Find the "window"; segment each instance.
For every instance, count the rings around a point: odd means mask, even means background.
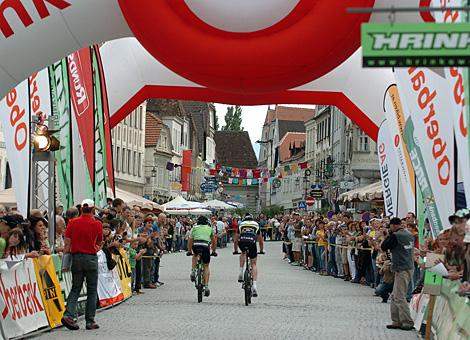
[[[120,140],[121,136],[121,126],[118,126],[117,139]]]
[[[128,126],[133,127],[134,123],[134,121],[135,111],[133,112],[129,115],[130,117],[130,125]]]
[[[132,145],[132,132],[130,128],[129,127],[128,136],[128,144]]]
[[[135,150],[133,153],[133,175],[136,176],[137,176],[137,154]]]
[[[127,139],[127,132],[124,126],[123,129],[123,142],[125,143]]]
[[[359,151],[364,152],[368,152],[369,150],[369,137],[362,135],[363,136],[359,136]]]
[[[127,165],[127,153],[125,149],[123,147],[122,152],[122,167],[121,165],[120,170],[122,173],[126,173]]]
[[[137,165],[138,163],[137,167],[138,165],[138,176],[141,177],[142,175],[141,171],[142,167],[141,160],[142,162],[142,155],[140,152],[138,155],[138,160]]]
[[[132,162],[131,155],[131,151],[129,150],[127,150],[127,172],[128,174],[132,174],[131,171],[131,166]]]
[[[141,131],[143,128],[143,119],[146,119],[143,116],[143,110],[141,110],[139,114],[139,127]]]

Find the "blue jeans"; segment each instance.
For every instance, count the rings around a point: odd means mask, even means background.
[[[72,277],[72,287],[67,299],[67,306],[64,315],[72,318],[76,318],[76,314],[77,302],[85,280],[86,278],[87,295],[87,299],[85,315],[85,319],[87,323],[93,322],[96,314],[96,307],[98,298],[97,294],[98,272],[98,260],[96,254],[72,254],[72,265],[71,269]]]
[[[325,271],[325,262],[324,258],[325,254],[325,246],[321,246],[317,245],[316,249],[317,265],[317,270],[324,271]]]

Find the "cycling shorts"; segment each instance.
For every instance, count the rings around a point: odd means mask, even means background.
[[[201,257],[204,264],[209,264],[210,262],[210,248],[208,243],[204,241],[194,241],[193,243],[192,250],[193,254],[197,255],[201,253]]]
[[[257,245],[255,241],[255,243],[243,240],[240,240],[238,244],[239,247],[242,252],[247,252],[248,256],[250,259],[254,259],[257,258],[257,253],[258,253],[257,249]]]

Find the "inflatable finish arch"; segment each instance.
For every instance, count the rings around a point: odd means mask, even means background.
[[[373,138],[377,136],[377,127],[382,120],[381,101],[384,91],[393,80],[389,70],[365,70],[361,68],[359,44],[359,30],[361,21],[387,21],[386,14],[362,15],[345,13],[347,7],[420,5],[420,0],[397,0],[381,1],[374,5],[374,0],[332,1],[286,0],[141,0],[137,3],[130,0],[0,0],[0,93],[2,97],[13,87],[34,72],[79,49],[94,43],[110,41],[101,48],[113,121],[114,125],[143,100],[149,97],[188,99],[242,104],[283,103],[336,104]],[[422,21],[418,14],[401,14],[396,21]]]

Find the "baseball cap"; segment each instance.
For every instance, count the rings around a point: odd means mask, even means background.
[[[90,199],[84,199],[81,204],[82,207],[94,207],[94,201]]]
[[[464,208],[457,211],[452,215],[449,217],[449,221],[452,225],[454,223],[457,218],[465,218],[470,219],[470,210],[465,208]]]

